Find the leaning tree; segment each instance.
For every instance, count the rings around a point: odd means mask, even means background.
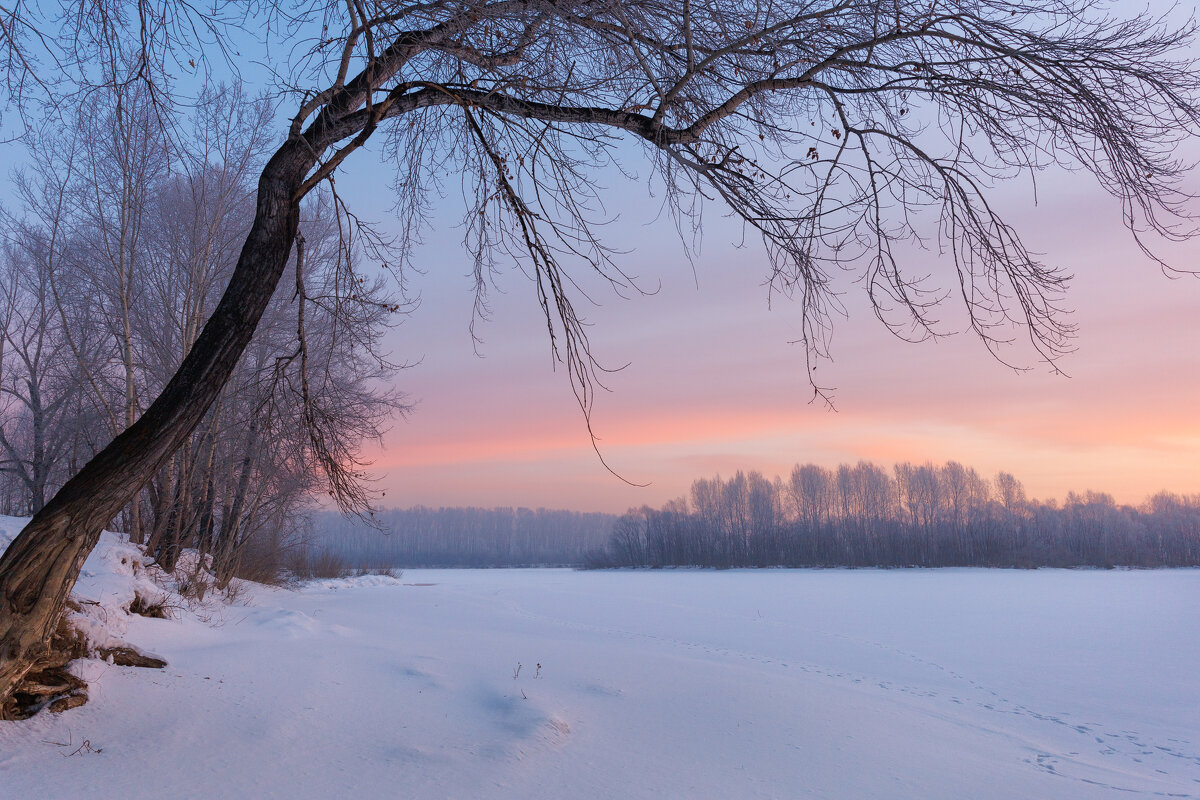
[[[703,204],[717,202],[763,239],[771,286],[798,299],[809,356],[824,353],[837,282],[848,272],[864,286],[881,319],[902,334],[929,330],[938,298],[903,261],[913,242],[944,253],[972,330],[993,346],[1019,328],[1049,361],[1067,345],[1072,330],[1058,310],[1066,275],[1034,258],[988,198],[997,180],[1058,165],[1088,170],[1121,203],[1133,235],[1190,236],[1184,164],[1174,153],[1200,122],[1200,80],[1188,55],[1193,24],[1148,16],[1111,16],[1091,0],[338,0],[195,6],[173,0],[88,3],[65,1],[47,17],[19,2],[0,8],[0,44],[18,120],[38,95],[63,104],[102,84],[144,82],[167,115],[184,82],[215,74],[266,37],[265,64],[290,111],[290,123],[259,178],[255,219],[225,294],[177,373],[149,408],[59,491],[11,544],[0,561],[0,702],[6,698],[42,648],[99,533],[189,435],[234,369],[296,245],[301,199],[323,184],[333,187],[339,166],[366,143],[392,161],[401,225],[395,262],[403,264],[434,193],[451,177],[466,187],[465,238],[481,287],[490,269],[516,261],[532,276],[556,357],[563,361],[586,413],[597,368],[575,308],[572,269],[593,270],[618,285],[627,281],[599,234],[593,173],[640,146],[682,228],[696,223]],[[335,490],[346,481],[330,458]]]

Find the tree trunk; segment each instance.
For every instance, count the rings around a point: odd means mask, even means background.
[[[253,416],[250,420],[245,453],[241,465],[241,472],[232,504],[228,508],[217,549],[214,553],[213,564],[217,579],[217,587],[224,590],[233,576],[233,557],[240,529],[245,501],[248,491],[250,478],[253,467],[253,459],[256,448],[257,426],[257,419]]]
[[[292,137],[272,156],[259,181],[255,219],[229,284],[219,304],[181,366],[160,395],[137,422],[124,431],[75,475],[24,528],[0,559],[0,707],[4,704],[47,642],[83,564],[105,526],[125,507],[196,427],[232,373],[276,287],[293,244],[299,220],[299,189],[320,150],[301,137]]]

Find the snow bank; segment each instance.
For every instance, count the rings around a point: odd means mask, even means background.
[[[124,644],[128,626],[130,606],[139,596],[144,604],[164,603],[180,607],[183,603],[151,578],[143,554],[122,535],[106,531],[102,533],[99,542],[84,564],[71,596],[80,609],[68,615],[75,628],[84,634],[93,647],[106,648]],[[4,550],[27,522],[27,518],[0,516],[0,553]]]
[[[401,579],[389,575],[369,574],[359,575],[335,579],[314,579],[306,582],[305,586],[309,591],[316,590],[333,590],[385,586],[385,587],[402,585]]]

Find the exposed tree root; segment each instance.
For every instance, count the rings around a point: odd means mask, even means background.
[[[69,601],[43,654],[37,658],[0,709],[0,719],[13,720],[27,719],[44,710],[59,713],[84,705],[88,699],[86,682],[67,671],[67,666],[74,658],[97,657],[119,666],[161,668],[167,666],[165,661],[142,653],[132,647],[124,646],[97,648],[90,647],[83,634],[71,624],[68,615],[80,607],[73,601]]]

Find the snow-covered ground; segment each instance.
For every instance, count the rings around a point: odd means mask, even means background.
[[[252,587],[239,605],[178,612],[172,621],[125,616],[117,627],[130,642],[170,660],[161,671],[76,662],[92,681],[89,704],[63,715],[0,723],[0,797],[7,798],[663,798],[953,798],[1200,798],[1200,571],[827,570],[577,572],[562,570],[407,571],[400,580],[372,577],[312,583],[299,591]],[[110,612],[121,585],[117,539],[106,538],[75,592]]]

